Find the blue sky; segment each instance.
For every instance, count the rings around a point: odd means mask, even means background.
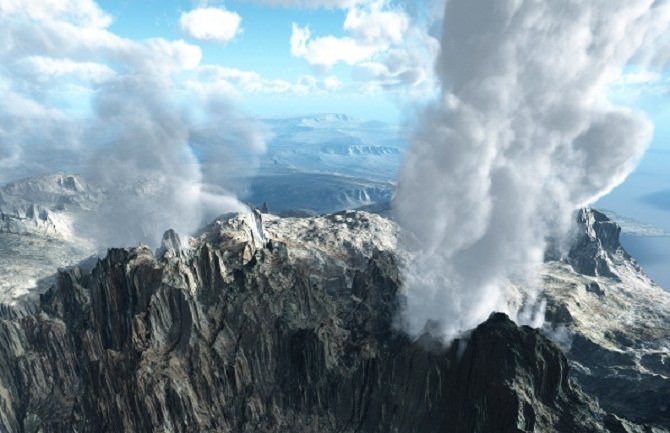
[[[134,122],[144,115],[146,131],[178,126],[185,129],[209,122],[295,116],[323,113],[343,113],[364,120],[402,121],[406,109],[437,95],[433,67],[439,44],[429,30],[439,14],[429,15],[427,6],[443,0],[428,0],[417,14],[407,0],[282,0],[174,1],[83,0],[32,1],[0,0],[0,91],[4,103],[0,105],[0,181],[59,169],[50,163],[56,160],[82,164],[88,153],[109,139],[88,136],[95,127],[116,135],[111,126],[121,118]],[[263,127],[255,127],[244,145],[257,146]],[[128,103],[140,94],[145,98],[139,106]]]
[[[161,0],[56,0],[0,0],[0,132],[0,182],[54,169],[55,161],[86,163],[99,156],[95,152],[129,130],[126,140],[141,143],[128,150],[142,164],[147,153],[162,159],[167,142],[174,138],[174,159],[179,160],[188,149],[188,128],[207,122],[223,124],[226,119],[285,117],[334,112],[365,119],[404,122],[429,100],[449,109],[450,99],[436,100],[441,95],[434,69],[442,30],[443,0],[231,0],[219,1]],[[670,163],[670,111],[667,107],[668,76],[661,72],[641,70],[616,64],[587,87],[602,95],[601,81],[615,79],[609,96],[611,100],[646,112],[656,126],[656,135],[638,170],[628,180],[597,204],[670,230],[670,183],[665,169]],[[243,145],[261,151],[264,132],[260,126],[243,135]],[[499,88],[522,96],[532,84],[507,79]],[[504,67],[482,68],[484,78],[493,82],[513,69]],[[531,43],[517,47],[522,52],[540,47],[534,58],[542,60],[558,54]],[[580,65],[558,56],[555,60],[569,77]],[[569,79],[564,90],[554,80],[539,87],[565,93],[576,88]],[[467,28],[464,36],[477,40],[481,36],[478,28]],[[598,143],[598,156],[613,148],[607,143]],[[469,76],[462,81],[475,80],[473,88],[481,90],[482,79]],[[441,65],[447,87],[450,79],[445,69],[457,74],[458,70]],[[602,37],[600,29],[588,29],[585,34]],[[471,51],[462,53],[458,60],[475,57]],[[113,138],[91,134],[97,128]],[[437,178],[448,175],[440,164]],[[529,60],[519,55],[517,60],[524,66]],[[453,45],[467,47],[469,38]],[[176,164],[163,161],[170,170]],[[586,62],[587,68],[600,67]],[[190,180],[199,183],[197,174]],[[491,6],[482,0],[484,9]],[[606,10],[605,3],[596,6]]]
[[[168,39],[177,39],[184,38],[199,45],[203,52],[203,63],[232,66],[242,69],[254,70],[268,77],[290,80],[300,75],[314,73],[308,63],[292,57],[290,52],[291,22],[309,24],[320,31],[343,37],[342,26],[346,13],[342,10],[310,9],[271,7],[245,2],[227,1],[224,9],[240,14],[242,31],[231,41],[223,43],[201,41],[191,38],[180,29],[179,21],[181,14],[194,9],[194,4],[190,1],[168,0],[164,1],[150,0],[139,3],[125,0],[106,0],[99,2],[102,8],[110,13],[115,20],[108,29],[122,36],[134,39],[144,39],[154,37],[162,37]]]
[[[100,0],[98,5],[114,19],[108,29],[121,37],[137,40],[160,37],[169,40],[182,39],[201,48],[203,65],[215,65],[258,73],[265,79],[296,83],[303,77],[314,77],[317,81],[328,77],[338,79],[344,88],[340,91],[320,93],[272,92],[244,92],[243,97],[236,97],[236,103],[249,115],[261,117],[277,117],[310,114],[316,112],[343,112],[365,119],[377,119],[389,121],[398,121],[401,108],[406,99],[406,88],[383,88],[372,83],[374,89],[360,90],[366,83],[357,78],[356,66],[342,62],[326,67],[292,55],[291,48],[292,25],[309,26],[313,38],[328,36],[344,38],[353,36],[342,27],[351,8],[343,7],[323,7],[319,8],[278,6],[248,1],[233,1],[199,4],[186,0],[151,0],[140,2],[124,0]],[[197,40],[180,27],[180,16],[199,8],[210,8],[224,9],[241,17],[240,29],[232,40],[223,42],[219,41]],[[390,2],[381,2],[383,11],[399,11],[398,6]],[[364,61],[380,61],[379,55]]]
[[[431,12],[430,5],[439,5],[441,0],[425,0],[418,9],[415,2],[403,0],[235,0],[200,2],[188,0],[148,0],[140,2],[127,0],[65,0],[53,4],[37,2],[22,9],[17,2],[5,0],[0,11],[10,25],[11,38],[25,37],[25,42],[5,51],[0,72],[0,90],[4,91],[6,111],[37,116],[69,115],[82,118],[89,116],[89,103],[100,87],[129,71],[153,80],[157,70],[169,83],[164,88],[185,106],[213,95],[223,98],[241,115],[263,118],[296,116],[316,113],[339,112],[365,119],[404,121],[409,108],[418,106],[438,94],[433,66],[439,44],[436,40],[439,15]],[[666,102],[667,77],[629,68],[610,98],[647,112],[657,127],[652,149],[670,149],[670,114]],[[229,29],[228,33],[210,35],[197,32],[208,26],[197,21],[192,29],[184,24],[184,18],[199,10],[206,16],[236,16],[239,22],[212,20],[214,31]],[[637,172],[659,169],[658,159],[650,152]],[[47,42],[42,42],[29,35],[43,33]],[[63,35],[62,26],[73,26],[68,33]]]
[[[268,85],[254,84],[257,88],[249,89],[232,80],[227,96],[245,114],[256,117],[282,117],[324,112],[341,112],[365,119],[376,119],[394,122],[402,120],[407,107],[422,102],[437,93],[432,68],[437,43],[435,25],[438,20],[428,12],[432,4],[439,4],[439,0],[426,0],[420,9],[411,2],[400,0],[231,0],[224,1],[160,0],[133,1],[125,0],[68,0],[75,5],[93,4],[112,19],[105,27],[110,33],[128,40],[141,42],[153,38],[159,38],[169,41],[184,41],[200,50],[199,68],[213,66],[256,75],[258,80],[294,87],[287,90],[271,90]],[[182,26],[183,16],[197,10],[224,10],[240,17],[240,22],[234,36],[221,40],[196,37]],[[291,39],[295,32],[294,25],[312,31],[307,47],[317,51],[317,47],[308,45],[329,37],[342,41],[350,40],[355,48],[367,48],[371,55],[348,59],[337,50],[346,51],[347,46],[341,44],[329,50],[333,59],[329,65],[320,64],[313,51],[299,55],[293,52]],[[668,115],[664,98],[650,95],[631,97],[627,86],[622,86],[628,94],[622,102],[647,111],[657,124],[657,137],[653,146],[662,146],[663,126]],[[80,109],[86,105],[88,95],[63,92],[59,95],[64,105]],[[358,15],[366,18],[361,26],[347,25],[348,18]],[[377,38],[366,27],[374,28],[388,29]],[[337,88],[324,90],[326,80]],[[403,27],[402,22],[392,18],[405,17],[407,22]]]
[[[315,113],[339,112],[365,119],[404,121],[407,112],[438,95],[433,69],[438,43],[441,0],[426,0],[419,3],[406,0],[239,0],[213,1],[171,0],[64,0],[54,3],[34,1],[29,7],[12,0],[1,0],[0,15],[11,26],[5,26],[6,40],[25,40],[1,53],[0,88],[8,102],[4,109],[22,114],[29,110],[32,116],[53,115],[59,111],[79,118],[89,115],[89,103],[102,86],[130,71],[145,78],[159,71],[170,83],[164,87],[185,105],[212,95],[223,98],[241,114],[259,118],[296,116]],[[665,101],[667,77],[630,68],[611,98],[647,112],[657,126],[653,148],[670,147],[669,113]],[[203,13],[191,28],[185,24],[185,18],[199,11]],[[33,37],[41,33],[46,41]],[[206,27],[214,34],[201,33]],[[229,21],[236,16],[239,22]]]

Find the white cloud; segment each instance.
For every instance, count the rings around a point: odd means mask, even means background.
[[[609,90],[611,94],[616,100],[632,106],[642,97],[667,95],[670,88],[670,81],[660,73],[652,70],[642,69],[644,70],[631,71],[618,74],[614,73],[615,78],[611,81]]]
[[[612,86],[631,86],[650,85],[655,84],[661,81],[664,77],[659,72],[646,70],[640,70],[640,71],[624,73],[618,76],[618,78],[612,82]]]
[[[100,28],[106,28],[111,24],[112,20],[110,16],[101,9],[94,1],[86,0],[0,0],[0,16],[6,16],[22,17],[37,21],[45,21],[62,20],[80,26]]]
[[[353,72],[354,79],[361,81],[373,81],[383,87],[407,86],[412,87],[424,82],[427,78],[425,69],[420,65],[416,67],[408,67],[404,64],[399,67],[393,68],[387,64],[376,62],[365,62],[356,66]]]
[[[212,7],[204,7],[182,13],[180,19],[180,28],[187,34],[195,39],[225,43],[233,39],[240,32],[241,17],[236,13],[228,11],[224,9]]]
[[[187,43],[182,40],[171,41],[161,38],[154,38],[145,41],[146,57],[150,59],[149,66],[151,61],[159,63],[160,67],[164,68],[169,65],[171,68],[179,70],[190,70],[194,69],[200,64],[202,57],[202,51],[198,46]]]
[[[35,3],[35,8],[28,12],[29,8],[6,7],[3,2],[0,11],[0,19],[3,24],[0,28],[0,60],[5,67],[11,69],[14,64],[18,65],[30,58],[49,58],[66,62],[107,64],[122,68],[127,73],[144,71],[169,75],[177,70],[193,68],[200,62],[201,56],[200,48],[180,40],[172,41],[161,38],[154,38],[141,42],[120,37],[102,26],[110,21],[100,17],[106,16],[92,0],[50,0],[43,3],[47,5],[53,2],[59,4],[51,16],[41,1],[28,1],[29,4]],[[51,67],[55,67],[56,63],[52,62]]]
[[[327,92],[334,92],[340,90],[343,86],[342,82],[335,76],[328,76],[322,80],[310,75],[302,75],[293,83],[280,79],[269,79],[254,71],[249,71],[213,65],[203,65],[198,70],[198,79],[189,81],[187,87],[202,94],[213,93],[236,95],[243,93],[264,94],[323,94]]]
[[[212,65],[206,65],[199,68],[197,81],[191,81],[190,85],[192,88],[211,91],[216,89],[220,92],[225,93],[234,93],[242,91],[249,93],[283,93],[289,91],[292,86],[289,82],[282,80],[271,80],[265,79],[258,73],[254,71],[247,71],[234,68]]]
[[[116,76],[115,71],[106,65],[93,62],[78,62],[68,59],[63,59],[41,56],[28,56],[20,62],[24,64],[26,73],[33,73],[37,81],[43,81],[55,78],[67,77],[71,77],[82,81],[94,83],[101,83],[110,80]]]
[[[403,38],[409,28],[410,20],[406,14],[398,10],[384,10],[385,3],[377,1],[365,6],[354,6],[349,9],[342,28],[352,36],[342,37],[327,36],[312,38],[310,27],[302,27],[294,23],[291,39],[291,52],[293,56],[303,58],[313,65],[331,67],[339,62],[354,65],[372,58],[376,55],[385,51],[390,47],[403,42]]]
[[[340,62],[354,67],[353,74],[355,80],[372,83],[369,89],[406,89],[415,95],[424,95],[435,90],[436,84],[433,74],[433,66],[439,47],[439,42],[428,34],[428,29],[436,18],[432,12],[428,19],[418,10],[416,16],[410,16],[406,10],[392,4],[391,0],[367,0],[354,2],[343,2],[338,5],[347,11],[342,27],[348,35],[342,37],[328,36],[313,37],[311,29],[294,23],[290,43],[292,56],[304,59],[313,66],[327,70]],[[292,4],[301,6],[300,2]]]
[[[403,12],[396,10],[382,10],[382,4],[376,3],[368,9],[356,8],[352,8],[348,13],[344,23],[343,28],[351,33],[354,38],[361,43],[377,45],[384,47],[393,44],[398,44],[402,42],[403,38],[409,27],[410,21],[409,17]]]
[[[611,84],[632,60],[643,69],[652,66],[640,62],[640,53],[649,50],[649,59],[670,34],[670,3],[645,0],[600,0],[564,2],[503,0],[449,0],[442,28],[443,36],[437,68],[440,79],[441,96],[420,113],[399,185],[395,201],[398,220],[415,234],[423,250],[405,273],[407,304],[405,317],[412,333],[421,334],[428,319],[440,322],[442,333],[448,340],[484,321],[493,310],[505,311],[512,283],[539,288],[542,283],[534,278],[543,260],[547,239],[566,235],[577,208],[591,204],[622,182],[635,166],[651,138],[653,127],[643,114],[612,103],[607,96]],[[633,81],[656,79],[646,74],[629,79]],[[533,305],[533,291],[528,289],[528,305]],[[520,320],[532,316],[521,313]]]
[[[351,37],[340,38],[329,36],[311,39],[311,30],[307,27],[301,27],[294,23],[293,26],[291,40],[291,55],[303,58],[313,65],[331,67],[340,61],[351,65],[356,64],[373,56],[381,50],[380,46],[361,44]]]
[[[307,8],[314,9],[320,8],[333,9],[347,9],[361,4],[370,3],[372,0],[254,0],[258,3],[274,6]]]
[[[327,91],[334,92],[339,90],[344,86],[340,79],[336,76],[327,76],[324,80],[324,86]]]
[[[250,121],[227,125],[217,135],[234,138],[223,141],[201,140],[202,152],[211,157],[206,168],[197,158],[190,144],[193,112],[199,113],[204,121],[221,117],[238,120],[234,109],[218,94],[200,100],[194,95],[181,92],[184,78],[198,75],[202,54],[199,47],[180,40],[156,38],[141,41],[123,38],[109,30],[110,19],[93,0],[0,0],[0,92],[4,101],[0,106],[0,182],[56,171],[76,170],[109,192],[108,200],[99,210],[81,218],[76,225],[100,246],[129,245],[142,241],[155,245],[164,229],[171,227],[184,233],[197,228],[207,219],[226,211],[242,209],[242,205],[225,190],[226,185],[219,174],[239,149],[263,150],[263,136]],[[81,100],[86,107],[76,117],[68,115],[74,99]],[[251,82],[255,79],[242,75],[237,80]]]

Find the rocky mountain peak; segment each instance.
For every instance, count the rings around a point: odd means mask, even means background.
[[[545,257],[545,261],[557,261],[561,260],[571,265],[575,271],[581,274],[591,276],[603,276],[613,278],[618,278],[614,270],[615,266],[631,259],[621,245],[619,238],[622,229],[604,214],[591,208],[585,208],[576,212],[575,217],[576,224],[569,240],[569,245],[567,251],[561,251],[560,243],[554,240],[550,241]]]
[[[42,296],[34,313],[0,322],[0,386],[0,430],[10,432],[267,432],[445,432],[617,431],[637,428],[600,410],[594,401],[580,392],[569,379],[570,366],[558,347],[537,330],[517,326],[504,315],[495,313],[466,338],[448,347],[426,335],[415,342],[394,327],[401,281],[395,246],[397,226],[382,217],[362,212],[343,212],[335,215],[294,219],[263,215],[262,227],[254,214],[224,216],[210,225],[184,249],[176,233],[168,230],[158,259],[148,247],[110,250],[89,274],[76,268],[60,272],[57,285]],[[254,230],[262,233],[266,241],[258,244]]]
[[[597,397],[603,408],[640,423],[651,423],[670,430],[670,413],[666,402],[670,399],[670,376],[664,366],[670,363],[670,354],[666,351],[670,344],[670,295],[651,281],[624,249],[619,240],[621,229],[605,215],[592,209],[578,211],[576,218],[577,224],[572,246],[566,256],[549,255],[543,274],[544,278],[543,297],[547,302],[545,330],[565,349],[573,367],[572,375],[588,393]]]
[[[161,247],[158,249],[156,254],[158,258],[165,259],[172,259],[181,257],[183,253],[181,241],[179,235],[172,229],[168,229],[163,235],[161,243]]]
[[[80,253],[64,240],[37,229],[34,221],[64,223],[71,211],[96,205],[97,193],[77,177],[63,177],[15,184],[0,191],[0,209],[23,209],[4,218],[29,226],[31,231],[0,232],[4,272],[15,276],[0,280],[0,289],[12,299],[43,293],[29,308],[1,307],[0,336],[7,343],[0,351],[0,405],[0,431],[41,432],[169,431],[174,432],[307,432],[466,431],[502,431],[640,431],[622,417],[654,425],[655,432],[670,426],[664,407],[668,394],[667,352],[670,299],[649,281],[618,244],[619,228],[596,210],[583,210],[576,215],[575,246],[562,256],[549,257],[543,271],[548,327],[542,332],[518,326],[497,313],[462,340],[447,348],[427,335],[414,342],[397,329],[402,262],[413,253],[398,247],[399,227],[380,215],[354,211],[287,219],[260,212],[222,216],[188,240],[169,229],[156,253],[147,247],[111,250],[89,272],[73,267],[54,275],[55,270]],[[575,379],[612,414],[605,413],[572,383]],[[567,353],[568,360],[544,335],[550,335]],[[29,273],[48,266],[48,277]]]

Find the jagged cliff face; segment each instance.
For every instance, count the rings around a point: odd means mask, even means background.
[[[398,265],[410,252],[398,249],[398,227],[387,219],[364,213],[347,213],[320,218],[284,219],[264,215],[264,224],[252,216],[228,217],[211,224],[184,249],[176,233],[167,232],[162,249],[155,253],[145,247],[111,251],[90,273],[74,269],[54,274],[56,268],[77,262],[89,254],[72,231],[72,214],[95,207],[101,195],[75,176],[52,176],[0,188],[0,301],[14,305],[0,308],[0,432],[184,431],[401,431],[501,431],[491,426],[504,425],[504,431],[622,431],[634,427],[602,413],[564,377],[572,378],[607,411],[661,431],[670,427],[670,296],[652,283],[618,244],[619,227],[599,212],[580,211],[574,241],[569,251],[549,251],[544,269],[544,289],[540,299],[547,301],[547,323],[542,331],[564,350],[568,360],[538,332],[515,326],[498,315],[476,330],[468,341],[447,349],[426,337],[415,343],[396,331],[397,303],[402,301]],[[38,303],[33,299],[53,285]]]
[[[157,258],[147,247],[111,251],[88,275],[76,269],[59,273],[59,285],[42,296],[36,313],[0,322],[0,431],[15,432],[321,432],[455,432],[626,431],[635,427],[603,412],[570,383],[568,363],[560,350],[537,330],[517,326],[503,315],[494,315],[467,338],[446,348],[428,336],[413,342],[394,328],[400,283],[394,250],[397,227],[376,215],[353,212],[318,218],[282,219],[266,216],[263,225],[252,215],[220,219],[205,230],[185,252],[174,233],[167,233]]]
[[[597,211],[583,211],[578,214],[579,230],[574,244],[564,260],[549,261],[544,267],[544,296],[548,302],[546,318],[554,328],[563,331],[559,337],[573,368],[571,373],[584,390],[597,397],[602,408],[641,423],[650,423],[670,429],[670,295],[650,281],[632,258],[628,256],[619,243],[619,227]]]

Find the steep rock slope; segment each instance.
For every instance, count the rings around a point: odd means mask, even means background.
[[[584,210],[578,214],[579,229],[573,246],[564,259],[546,262],[544,274],[544,295],[547,300],[547,319],[558,333],[552,332],[563,346],[573,366],[572,373],[584,390],[597,397],[601,405],[608,410],[637,422],[650,423],[670,428],[670,295],[652,282],[624,250],[619,242],[620,228],[601,213],[591,210]]]
[[[473,331],[469,338],[446,348],[428,336],[413,342],[394,329],[400,281],[394,251],[397,227],[376,215],[353,212],[312,219],[280,219],[256,214],[220,219],[207,228],[185,252],[173,231],[167,233],[157,258],[147,247],[111,251],[88,275],[75,268],[59,273],[59,284],[42,296],[36,313],[0,322],[0,431],[28,433],[95,432],[419,432],[434,432],[633,431],[638,428],[602,412],[570,382],[568,363],[557,347],[536,330],[517,326],[499,313]]]
[[[72,175],[51,175],[42,177],[26,179],[5,185],[0,188],[0,233],[27,234],[38,235],[65,240],[72,235],[71,218],[67,213],[91,208],[100,198],[101,193],[89,187],[81,177]]]
[[[11,183],[0,187],[0,303],[14,306],[29,303],[35,299],[36,292],[43,292],[55,283],[55,272],[58,267],[74,265],[93,253],[92,247],[76,233],[76,214],[94,207],[100,198],[101,193],[88,186],[79,176],[63,175],[51,175]]]

